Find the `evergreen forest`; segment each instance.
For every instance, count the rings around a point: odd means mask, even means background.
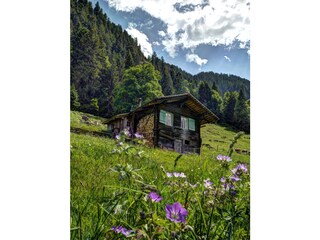
[[[234,75],[210,72],[203,72],[193,75],[174,65],[166,63],[162,57],[158,57],[155,52],[147,59],[142,52],[137,40],[133,38],[119,25],[112,23],[97,2],[94,7],[89,0],[71,0],[70,42],[71,56],[71,74],[70,91],[71,109],[88,113],[107,118],[119,113],[128,112],[137,106],[140,98],[145,103],[156,97],[167,95],[177,94],[189,92],[193,95],[220,118],[219,123],[230,125],[239,130],[250,132],[250,81]]]

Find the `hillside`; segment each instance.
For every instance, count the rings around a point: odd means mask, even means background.
[[[112,23],[100,7],[98,3],[93,7],[91,2],[87,0],[71,0],[71,20],[70,24],[71,34],[71,91],[72,107],[74,100],[78,110],[106,117],[112,116],[115,112],[114,100],[115,96],[114,89],[123,83],[124,79],[124,74],[126,70],[143,63],[151,63],[156,70],[160,72],[159,84],[162,86],[162,95],[167,95],[179,93],[189,92],[198,98],[198,89],[201,81],[208,82],[210,88],[214,81],[223,95],[227,91],[238,91],[242,88],[247,99],[249,98],[250,86],[249,81],[232,75],[212,73],[201,73],[194,76],[174,65],[166,63],[164,60],[159,58],[155,52],[149,59],[144,56],[136,39],[134,39],[119,25]],[[132,99],[132,105],[136,99]]]
[[[226,155],[229,149],[229,146],[234,137],[238,132],[227,127],[214,124],[207,124],[201,128],[202,145],[202,151],[201,156],[205,156],[215,154],[224,154]],[[103,138],[97,138],[94,136],[99,134],[103,135],[106,131],[106,125],[101,123],[106,119],[85,113],[75,111],[71,111],[70,116],[71,125],[71,129],[78,129],[82,130],[81,134],[76,134],[72,133],[71,143],[75,139],[79,138],[84,139],[107,143],[109,145],[115,147],[115,141],[109,138],[101,137]],[[242,150],[246,150],[250,151],[250,135],[245,133],[238,141],[235,147]],[[165,154],[169,157],[174,158],[178,156],[178,153],[170,151],[151,149],[153,151],[157,152],[161,152],[161,159]],[[242,154],[235,152],[232,154],[239,160],[244,161],[249,163],[250,155],[246,154]],[[82,116],[87,116],[88,120],[86,121],[82,120]],[[184,158],[188,159],[190,157],[186,155]]]
[[[231,169],[243,163],[249,168],[250,164],[249,155],[234,153],[230,163],[221,162],[216,159],[217,155],[226,153],[236,132],[221,126],[209,124],[202,128],[203,147],[201,155],[189,154],[178,158],[178,153],[159,149],[147,148],[139,144],[134,145],[125,143],[121,145],[113,139],[95,135],[94,132],[104,132],[103,128],[100,124],[103,119],[79,112],[71,112],[71,128],[78,128],[87,131],[82,133],[71,133],[71,219],[70,225],[71,231],[71,239],[126,239],[122,234],[128,233],[114,230],[115,226],[123,227],[130,230],[132,239],[170,239],[173,230],[180,239],[229,239],[250,239],[250,196],[249,173],[243,173],[240,181],[235,182],[229,190],[221,188],[221,177],[227,178]],[[165,206],[178,201],[187,209],[186,225],[172,222],[166,217]],[[238,141],[234,147],[249,150],[250,136],[245,134]],[[152,191],[157,193],[162,197],[158,202],[152,202],[149,197]],[[183,173],[185,178],[167,178],[168,172]],[[83,115],[89,118],[84,122]]]
[[[229,91],[239,91],[239,89],[242,89],[244,93],[246,99],[250,99],[250,82],[246,79],[233,75],[224,74],[211,72],[202,72],[192,77],[197,81],[201,81],[201,80],[211,84],[215,83],[222,95],[226,92]]]

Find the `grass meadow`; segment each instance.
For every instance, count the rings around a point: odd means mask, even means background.
[[[209,124],[201,129],[201,136],[204,144],[200,155],[193,154],[181,155],[175,152],[158,149],[148,148],[143,145],[143,139],[138,139],[133,143],[125,142],[123,133],[119,140],[93,135],[88,132],[105,132],[105,127],[102,123],[103,119],[88,115],[90,124],[83,122],[81,117],[83,113],[71,112],[71,128],[77,128],[88,130],[87,134],[70,133],[71,167],[71,214],[70,219],[71,239],[201,239],[250,239],[250,155],[234,151],[231,156],[231,161],[227,156],[229,147],[237,132],[221,126]],[[250,135],[244,134],[234,144],[233,149],[250,150]]]

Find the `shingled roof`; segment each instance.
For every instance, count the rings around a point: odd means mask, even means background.
[[[167,104],[176,102],[181,101],[183,101],[185,105],[186,106],[191,110],[197,113],[200,117],[200,125],[202,125],[208,123],[216,122],[219,118],[198,100],[192,95],[189,93],[184,93],[182,94],[172,95],[160,97],[156,98],[149,102],[139,107],[128,113],[120,114],[114,116],[106,121],[105,123],[108,123],[116,119],[120,118],[125,117],[132,114],[132,113],[142,111],[151,107],[152,106],[160,104]]]

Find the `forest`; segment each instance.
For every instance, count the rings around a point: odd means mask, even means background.
[[[97,2],[94,7],[89,0],[71,0],[70,43],[71,55],[71,74],[70,99],[71,110],[81,111],[104,117],[110,117],[115,114],[129,111],[136,107],[140,98],[144,103],[156,97],[188,92],[193,95],[220,118],[219,123],[230,125],[240,130],[250,132],[250,82],[238,76],[220,73],[203,72],[193,75],[174,65],[166,63],[163,58],[159,58],[155,52],[151,57],[146,58],[142,52],[137,40],[131,37],[122,27],[111,22]]]

